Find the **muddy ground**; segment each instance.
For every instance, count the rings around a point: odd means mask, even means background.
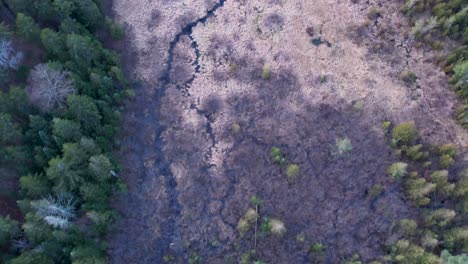
[[[167,259],[179,264],[202,259],[201,263],[237,263],[243,254],[254,248],[253,231],[241,237],[235,227],[250,206],[249,198],[256,194],[263,202],[259,214],[283,220],[288,230],[283,238],[259,236],[256,247],[257,259],[270,263],[309,263],[308,250],[311,244],[321,241],[327,246],[325,263],[340,263],[358,252],[365,263],[385,255],[384,246],[397,238],[392,233],[392,224],[399,219],[412,216],[413,207],[403,199],[399,186],[388,180],[385,170],[396,159],[384,140],[381,124],[386,120],[397,122],[415,120],[426,143],[439,144],[453,142],[466,149],[468,136],[454,121],[456,99],[447,85],[447,78],[433,62],[434,52],[415,47],[404,17],[397,11],[402,1],[286,0],[202,0],[169,1],[165,0],[114,0],[114,16],[127,27],[127,49],[124,54],[136,84],[136,98],[130,105],[125,118],[122,143],[123,176],[129,185],[128,193],[119,197],[114,205],[123,214],[109,240],[111,263],[163,263]],[[293,182],[288,182],[284,169],[270,161],[271,146],[280,147],[290,161],[299,165],[301,175]],[[351,138],[353,150],[340,156],[335,147],[336,138]],[[378,182],[386,187],[383,195],[375,199],[367,198],[368,189]],[[402,70],[412,70],[418,78],[415,84],[406,84],[398,78]],[[373,6],[382,12],[369,19],[368,13]],[[262,69],[267,65],[270,69],[270,78],[262,78]]]

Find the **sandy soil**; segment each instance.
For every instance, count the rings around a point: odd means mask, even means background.
[[[110,239],[111,263],[162,263],[164,257],[174,256],[174,263],[185,263],[201,255],[204,263],[237,263],[241,255],[254,247],[253,233],[241,238],[236,230],[236,224],[249,207],[249,196],[256,195],[262,199],[261,215],[282,219],[288,230],[283,238],[259,237],[256,249],[258,258],[269,263],[308,263],[308,247],[319,240],[327,246],[326,263],[339,263],[358,252],[366,263],[384,254],[383,246],[396,238],[391,235],[393,221],[412,215],[412,208],[404,201],[398,186],[386,180],[385,169],[395,160],[385,142],[380,127],[384,120],[398,122],[415,120],[425,142],[437,144],[453,142],[466,149],[468,134],[454,122],[455,97],[448,87],[446,77],[432,61],[433,53],[416,48],[407,34],[409,30],[394,1],[286,0],[230,0],[224,1],[114,0],[115,17],[128,26],[128,50],[125,55],[134,60],[132,71],[138,83],[137,95],[125,118],[122,157],[129,189],[115,204],[123,216]],[[269,160],[271,146],[279,146],[290,161],[299,164],[301,172],[295,183],[288,183],[284,170]],[[335,140],[344,137],[352,139],[353,151],[343,155],[336,155]],[[385,185],[385,193],[377,199],[366,198],[367,190],[377,182]],[[398,78],[402,70],[412,70],[418,77],[416,84],[408,85]],[[372,6],[383,10],[382,16],[370,21],[367,14]],[[262,69],[267,64],[271,69],[270,79],[262,79]],[[310,41],[319,37],[332,45],[313,45]],[[304,236],[304,241],[296,239],[298,235]]]

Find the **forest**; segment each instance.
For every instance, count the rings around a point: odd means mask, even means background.
[[[351,1],[331,5],[335,8],[360,12],[365,21],[349,28],[349,21],[321,21],[321,16],[331,16],[331,6],[322,1],[315,6],[299,1],[187,1],[193,10],[176,1],[32,0],[0,0],[0,186],[0,231],[0,263],[13,264],[190,263],[347,263],[455,264],[468,263],[468,0]],[[368,76],[388,66],[352,68],[348,59],[366,49],[356,64],[383,65],[403,47],[407,61],[384,73],[398,92],[384,94],[400,102],[404,91],[412,96],[420,90],[432,97],[427,102],[405,97],[401,112],[385,112],[379,102],[391,100],[375,92],[338,90],[386,83],[355,75],[365,68]],[[299,28],[296,15],[299,11],[318,15]],[[430,93],[431,75],[442,76],[436,92]],[[410,61],[411,53],[420,52],[431,59]],[[123,56],[138,56],[137,62],[125,66]],[[392,29],[391,15],[406,19]],[[323,69],[303,74],[309,66]],[[409,32],[399,32],[405,22]],[[396,41],[402,39],[400,46],[390,47]],[[345,82],[356,78],[358,84]]]

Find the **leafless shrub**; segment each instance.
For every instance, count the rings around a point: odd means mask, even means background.
[[[55,108],[61,108],[63,105],[68,95],[75,92],[73,82],[70,78],[69,73],[64,71],[51,68],[48,64],[39,64],[31,71],[28,82],[27,92],[31,102],[37,106],[42,110],[46,112],[50,111]]]
[[[7,40],[0,40],[0,69],[17,69],[23,57],[23,55],[21,52],[17,52],[13,49],[11,41]]]

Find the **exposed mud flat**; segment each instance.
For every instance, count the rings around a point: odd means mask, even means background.
[[[123,216],[110,240],[111,263],[162,263],[165,256],[173,256],[176,263],[184,263],[195,256],[203,256],[203,263],[238,262],[241,255],[254,247],[253,231],[241,238],[236,230],[237,222],[248,209],[250,195],[256,195],[263,200],[260,215],[278,218],[286,224],[287,232],[283,238],[258,237],[257,258],[270,263],[309,263],[307,252],[311,244],[320,241],[326,245],[326,263],[339,263],[358,252],[365,263],[384,255],[383,246],[397,238],[391,235],[393,221],[411,216],[412,206],[405,202],[398,185],[388,181],[385,170],[395,159],[385,142],[380,126],[385,119],[397,122],[415,120],[426,143],[452,142],[466,148],[468,135],[453,121],[455,96],[448,88],[444,74],[429,59],[433,54],[415,48],[405,32],[409,30],[394,1],[295,1],[291,0],[251,1],[222,1],[114,0],[115,17],[128,26],[128,56],[134,59],[134,79],[139,81],[136,97],[125,118],[122,157],[129,192],[115,204]],[[280,147],[290,161],[299,165],[301,173],[294,183],[288,182],[284,170],[270,160],[271,146]],[[360,26],[368,20],[369,7],[380,5],[385,12],[373,21],[376,28],[380,22],[390,29],[378,38],[372,25],[364,29]],[[354,150],[341,156],[336,153],[335,140],[344,137],[351,139]],[[416,84],[408,85],[397,78],[404,69],[414,71],[418,77]],[[367,198],[368,189],[378,182],[386,187],[383,195],[376,199]],[[262,69],[267,65],[271,70],[269,78],[262,78]],[[391,43],[375,51],[375,42]],[[314,45],[318,39],[326,45]]]

